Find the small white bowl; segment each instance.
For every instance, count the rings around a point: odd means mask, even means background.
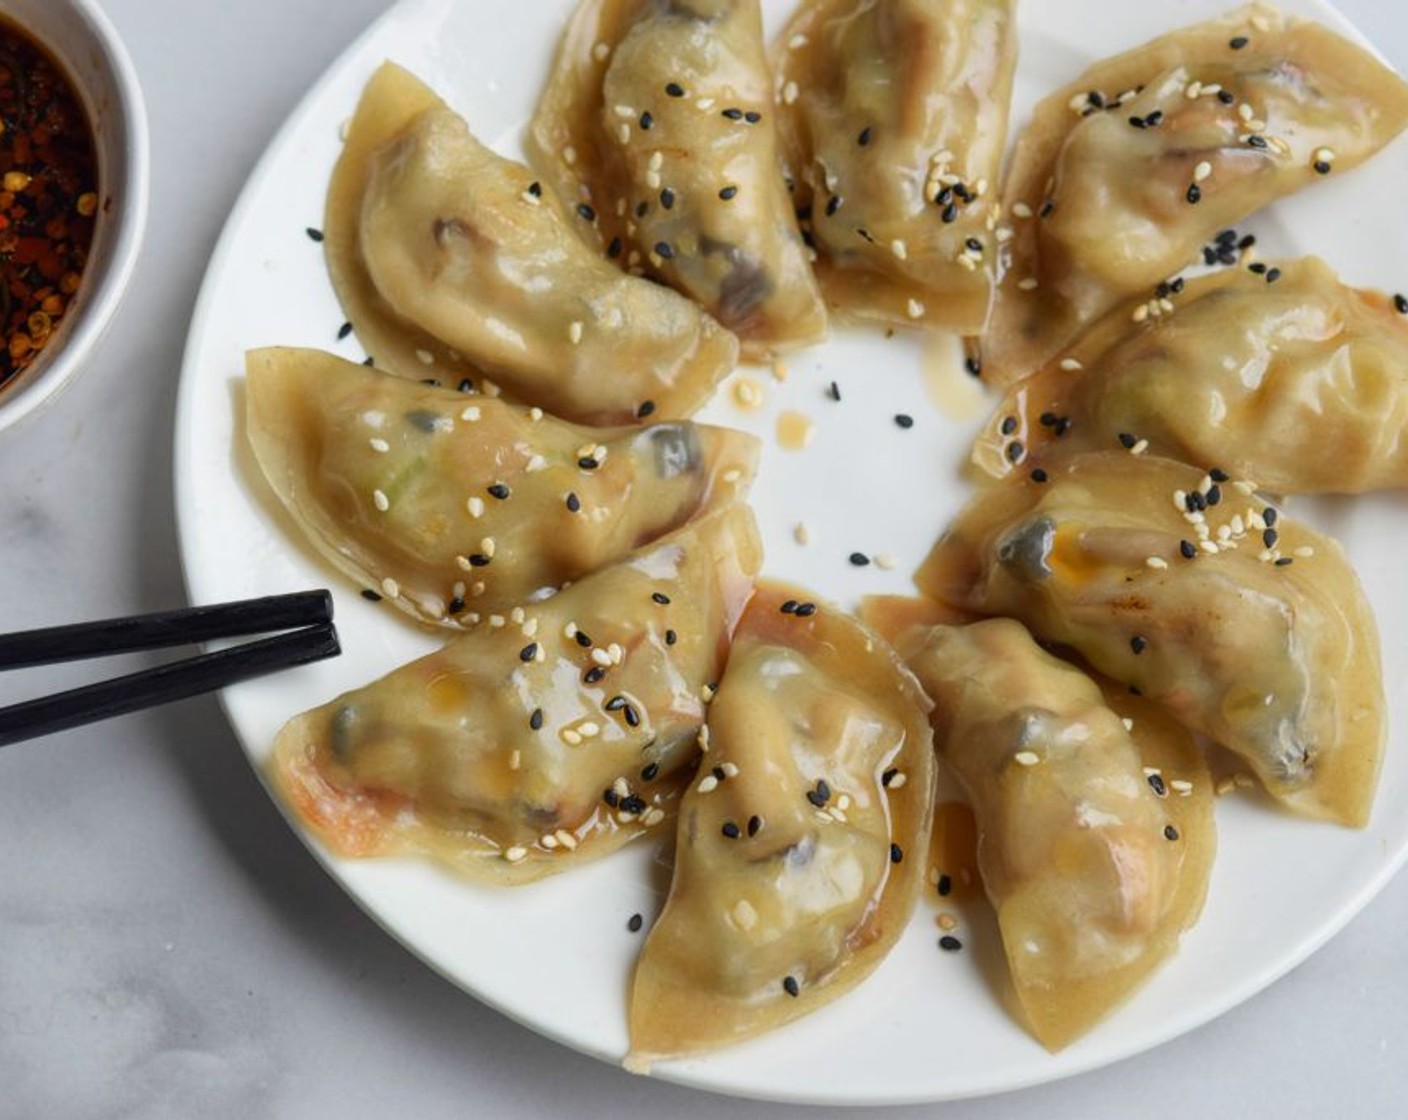
[[[0,14],[27,32],[59,60],[85,106],[96,141],[99,178],[99,212],[81,284],[56,333],[40,357],[0,390],[0,430],[10,427],[55,397],[71,380],[95,348],[120,303],[134,269],[146,223],[149,185],[149,139],[144,103],[134,67],[110,21],[93,0],[0,0]]]

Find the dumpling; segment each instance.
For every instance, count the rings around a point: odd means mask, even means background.
[[[778,80],[789,166],[796,177],[796,205],[808,217],[823,289],[832,306],[859,316],[972,334],[985,328],[992,295],[996,242],[996,185],[1006,137],[1017,45],[1014,0],[805,0],[777,42]]]
[[[961,627],[921,627],[896,639],[904,658],[936,705],[930,715],[938,752],[954,772],[972,804],[978,830],[978,865],[987,895],[996,911],[1017,1003],[1036,1037],[1052,1051],[1069,1044],[1115,1009],[1177,949],[1180,934],[1195,922],[1203,906],[1215,845],[1210,772],[1191,734],[1150,704],[1111,691],[1108,698],[1086,674],[1042,650],[1018,621],[995,619]]]
[[[572,582],[747,491],[755,470],[759,442],[745,433],[682,422],[603,430],[568,424],[534,409],[397,378],[319,351],[273,348],[247,354],[248,437],[264,475],[316,548],[343,572],[422,621],[464,627]]]
[[[278,734],[272,764],[273,783],[300,819],[336,854],[351,857],[415,853],[431,857],[476,880],[509,884],[531,881],[609,852],[665,821],[697,752],[707,686],[720,678],[730,631],[747,600],[762,553],[749,508],[735,503],[542,602],[514,609],[501,623],[457,637],[441,649],[289,722]]]
[[[1030,377],[1012,388],[974,446],[973,462],[998,478],[1057,446],[1064,450],[1109,448],[1146,442],[1152,451],[1189,462],[1215,463],[1232,475],[1252,478],[1273,493],[1354,492],[1408,484],[1408,327],[1408,320],[1384,294],[1345,287],[1324,262],[1312,257],[1276,266],[1260,263],[1257,273],[1234,268],[1177,285],[1167,296],[1176,313],[1132,323],[1129,304],[1109,313]]]
[[[1361,827],[1368,819],[1384,745],[1384,698],[1375,625],[1358,581],[1339,546],[1257,499],[1250,484],[1169,460],[1118,452],[1098,452],[1044,463],[1039,480],[1025,474],[986,489],[952,524],[915,577],[923,592],[968,609],[1018,618],[1040,639],[1071,646],[1100,671],[1163,705],[1187,725],[1245,758],[1270,794],[1296,812]]]
[[[921,884],[933,796],[933,764],[927,700],[887,644],[852,618],[793,589],[761,586],[741,621],[722,681],[709,709],[706,749],[699,775],[682,798],[673,878],[665,907],[642,950],[633,981],[630,1010],[631,1066],[737,1042],[799,1017],[846,992],[871,972],[898,939],[914,907]]]
[[[1005,387],[1046,361],[1084,326],[1127,297],[1154,289],[1192,261],[1218,230],[1323,176],[1350,170],[1374,154],[1408,125],[1408,85],[1367,52],[1318,24],[1294,19],[1255,3],[1221,18],[1185,28],[1095,65],[1041,103],[1017,146],[1003,189],[1003,214],[1014,221],[1015,236],[1005,245],[991,328],[983,343],[983,371],[992,383]]]
[[[500,385],[512,396],[579,423],[620,424],[651,415],[674,418],[696,411],[737,360],[737,340],[688,300],[660,286],[627,276],[582,246],[558,200],[523,166],[496,155],[473,138],[466,124],[415,77],[388,62],[373,76],[364,92],[330,183],[325,222],[325,246],[335,289],[360,339],[379,366],[411,378],[437,377],[453,384],[466,377],[478,389]]]
[[[826,333],[826,311],[809,265],[782,172],[773,91],[757,0],[583,0],[565,33],[529,133],[534,163],[586,221],[576,227],[589,244],[627,268],[644,273],[695,299],[742,339],[745,354],[754,358],[820,341]]]

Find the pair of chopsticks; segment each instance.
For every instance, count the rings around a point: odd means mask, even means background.
[[[334,656],[341,652],[333,620],[332,596],[323,589],[208,606],[0,635],[0,671],[259,634],[283,633],[0,709],[0,746],[48,734],[215,690],[254,677]]]

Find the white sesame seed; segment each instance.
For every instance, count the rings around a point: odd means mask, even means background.
[[[481,408],[476,405],[471,405],[462,410],[459,419],[469,422],[479,421],[482,415]]]
[[[910,319],[918,319],[923,317],[925,313],[925,307],[923,303],[916,299],[910,298],[907,303],[907,313]]]
[[[1077,358],[1069,357],[1062,360],[1059,364],[1060,369],[1066,371],[1074,371],[1083,369],[1083,365]]]
[[[734,763],[730,761],[725,761],[720,767],[728,778],[733,778],[738,776],[740,772],[739,767]]]
[[[705,794],[709,793],[717,788],[719,783],[717,778],[714,775],[710,774],[699,782],[696,788],[698,793]]]
[[[558,829],[554,835],[562,847],[570,851],[576,849],[578,842],[575,836],[570,832],[564,829]]]
[[[487,557],[492,558],[496,550],[496,540],[492,537],[486,537],[481,540],[480,551]]]
[[[741,928],[746,931],[753,929],[757,923],[758,919],[757,911],[747,900],[739,899],[735,904],[732,910],[733,921]]]
[[[1238,105],[1237,111],[1240,118],[1244,121],[1251,121],[1254,117],[1254,112],[1249,103],[1244,102]]]
[[[1191,793],[1194,787],[1192,782],[1182,779],[1174,779],[1169,782],[1169,788],[1185,796]]]
[[[390,503],[386,494],[380,488],[373,491],[373,500],[375,507],[378,511],[384,512],[388,510]]]
[[[584,738],[593,738],[599,736],[601,730],[599,724],[593,721],[585,721],[577,726],[576,731]]]
[[[569,165],[575,164],[577,153],[574,147],[568,146],[563,151],[563,160]]]
[[[892,790],[902,788],[907,782],[907,776],[902,770],[895,773],[888,784],[888,788]]]
[[[1145,562],[1147,567],[1156,570],[1163,570],[1168,568],[1168,562],[1159,556],[1149,556]]]
[[[1220,83],[1210,83],[1202,86],[1200,93],[1203,96],[1215,96],[1222,91],[1222,87]]]
[[[608,652],[600,647],[592,648],[590,656],[592,660],[595,664],[604,668],[610,667],[613,663]]]
[[[605,61],[609,57],[611,50],[610,46],[604,42],[599,42],[594,45],[592,52],[594,59],[599,62]]]
[[[1148,440],[1141,438],[1130,448],[1130,454],[1137,456],[1142,455],[1148,450],[1149,444]]]
[[[554,850],[559,846],[556,836],[552,834],[547,834],[540,837],[539,842],[541,846],[549,850]]]
[[[369,442],[371,449],[379,453],[385,453],[389,451],[390,447],[389,443],[385,440],[377,437],[372,437]]]
[[[782,99],[785,104],[793,104],[797,99],[799,95],[799,88],[795,81],[790,80],[785,83],[782,92]]]
[[[526,857],[528,853],[526,848],[521,846],[513,846],[504,850],[503,854],[503,858],[510,863],[516,863],[521,861]]]
[[[1303,545],[1293,549],[1293,555],[1302,558],[1306,558],[1316,555],[1313,546]]]
[[[697,738],[697,742],[702,752],[707,753],[709,749],[711,735],[709,725],[703,724],[700,729]]]
[[[810,543],[810,531],[807,525],[803,522],[797,522],[793,529],[793,537],[795,542],[799,545],[804,547]]]
[[[1126,731],[1131,732],[1134,726],[1134,722],[1132,718],[1127,717],[1123,717],[1121,721]]]
[[[1218,545],[1209,540],[1199,540],[1199,548],[1206,553],[1213,554],[1217,554],[1219,550]]]
[[[1327,147],[1320,147],[1314,154],[1314,160],[1317,162],[1333,162],[1336,157],[1336,153],[1331,149]]]
[[[897,259],[902,260],[907,259],[907,247],[905,241],[901,239],[896,239],[891,242],[890,247],[893,254]]]
[[[616,665],[620,665],[624,657],[624,649],[617,643],[613,642],[608,645],[608,651],[612,664]]]
[[[571,343],[575,345],[580,343],[582,339],[584,326],[582,322],[578,321],[574,321],[570,324],[568,333]]]
[[[651,171],[659,171],[663,165],[663,153],[658,150],[653,152],[648,161],[647,169]]]
[[[1015,217],[1022,219],[1027,219],[1033,216],[1032,208],[1026,202],[1018,201],[1012,206],[1012,212]]]
[[[891,570],[896,566],[897,562],[894,556],[888,553],[878,553],[872,556],[872,560],[876,567],[882,570]]]
[[[629,144],[631,137],[631,126],[627,123],[620,123],[617,127],[617,137],[619,142],[623,145]]]
[[[1160,297],[1157,302],[1161,313],[1168,314],[1172,314],[1176,309],[1175,304],[1167,297]]]
[[[430,365],[434,363],[435,359],[433,353],[424,349],[417,349],[415,353],[419,362],[426,365]]]
[[[491,629],[496,629],[504,627],[505,623],[504,616],[497,614],[490,614],[488,620]]]
[[[521,767],[521,749],[514,749],[511,753],[509,759],[509,769],[512,771],[518,771]]]
[[[645,814],[642,819],[642,823],[649,828],[661,822],[665,816],[664,811],[657,807],[651,807]]]
[[[560,733],[561,738],[569,745],[574,746],[580,745],[583,741],[582,735],[575,730],[570,728],[563,728]]]
[[[381,587],[384,594],[387,598],[399,598],[400,590],[399,584],[395,579],[390,577],[385,577],[381,583]]]
[[[1024,291],[1028,291],[1035,290],[1038,286],[1038,280],[1033,277],[1028,277],[1019,281],[1017,285],[1018,289]]]
[[[1041,761],[1039,755],[1032,751],[1024,750],[1016,753],[1013,757],[1014,761],[1020,765],[1026,767],[1036,766]]]
[[[1132,321],[1136,323],[1140,323],[1144,322],[1149,318],[1150,310],[1147,303],[1138,306],[1134,311],[1132,315]]]
[[[711,98],[700,98],[695,103],[697,108],[701,111],[709,111],[715,104],[715,99]]]
[[[1185,88],[1185,96],[1190,100],[1195,100],[1201,95],[1202,89],[1202,82],[1194,80]]]
[[[485,509],[485,504],[482,498],[475,496],[471,496],[466,503],[466,508],[471,517],[478,518],[482,515]]]
[[[524,466],[527,473],[536,473],[546,468],[547,464],[543,456],[538,454],[533,454]]]

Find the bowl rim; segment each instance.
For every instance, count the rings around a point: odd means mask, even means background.
[[[109,191],[124,200],[104,274],[96,281],[54,358],[32,378],[0,390],[0,432],[15,425],[55,398],[74,378],[111,323],[129,287],[140,253],[148,216],[150,164],[150,136],[144,98],[136,69],[114,25],[95,0],[64,0],[90,28],[112,82],[119,123],[125,134],[126,165],[121,180],[109,184]],[[69,78],[91,104],[91,94],[78,79],[66,57],[60,54]]]

